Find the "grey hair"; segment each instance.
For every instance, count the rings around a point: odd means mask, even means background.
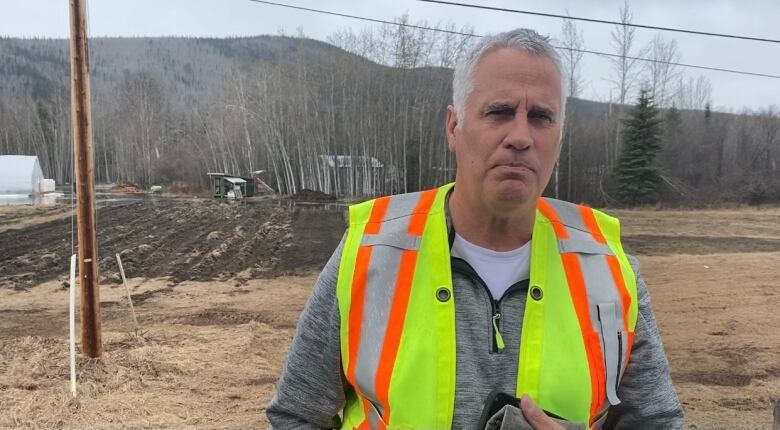
[[[559,55],[550,42],[549,38],[541,35],[533,30],[527,29],[516,29],[510,31],[483,37],[478,41],[458,64],[455,69],[453,79],[453,103],[459,125],[463,123],[467,99],[473,90],[473,77],[476,66],[486,54],[502,48],[508,48],[522,50],[549,59],[555,67],[561,79],[561,123],[565,117],[566,96],[567,92],[563,69]]]

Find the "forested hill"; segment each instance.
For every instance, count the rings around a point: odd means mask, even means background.
[[[379,34],[341,33],[330,39],[335,45],[310,39],[281,36],[218,39],[170,37],[160,38],[91,38],[90,54],[96,175],[99,182],[127,180],[144,186],[175,183],[204,188],[207,171],[225,171],[238,174],[267,169],[273,187],[285,194],[308,188],[340,195],[372,195],[416,190],[452,180],[455,161],[447,149],[443,126],[451,93],[451,69],[468,44],[464,40],[430,39],[391,30]],[[708,111],[703,104],[687,110],[663,109],[663,149],[659,159],[666,187],[664,199],[684,202],[741,201],[755,195],[760,200],[780,200],[780,117],[775,109],[729,114]],[[69,60],[68,40],[0,38],[0,154],[30,154],[39,156],[45,173],[60,183],[69,182],[71,170]],[[620,153],[623,123],[632,107],[571,98],[557,182],[559,197],[596,204],[609,203],[609,182]],[[350,155],[356,158],[336,162],[328,155]],[[605,77],[584,75],[588,81]]]
[[[158,38],[94,38],[89,41],[92,89],[96,92],[118,87],[129,75],[144,73],[154,78],[172,95],[176,102],[187,104],[198,103],[221,92],[226,76],[238,67],[248,67],[262,63],[288,61],[302,55],[309,59],[320,57],[349,57],[355,61],[358,57],[332,45],[320,41],[279,36],[260,36],[248,38],[232,38],[228,39],[168,37]],[[37,100],[50,100],[56,87],[68,82],[70,70],[69,55],[69,41],[65,39],[30,39],[0,38],[0,92],[5,96],[30,96]]]

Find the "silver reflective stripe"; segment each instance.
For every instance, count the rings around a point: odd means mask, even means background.
[[[544,199],[554,208],[556,213],[563,224],[570,227],[583,231],[589,231],[585,226],[582,216],[577,205],[572,203],[550,198]]]
[[[365,234],[361,240],[361,246],[371,246],[371,256],[368,270],[360,339],[355,367],[355,381],[370,404],[368,420],[372,428],[378,428],[381,420],[382,406],[378,404],[378,397],[376,387],[376,378],[395,292],[402,255],[405,249],[416,251],[419,247],[421,238],[407,234],[410,216],[417,204],[421,193],[414,193],[391,197],[379,231],[376,235]]]
[[[400,265],[402,250],[398,248],[387,246],[374,246],[372,250],[366,285],[365,302],[359,348],[355,370],[355,378],[363,394],[370,399],[378,399],[375,387],[376,374],[386,331],[391,307],[396,287],[397,272]]]
[[[384,222],[411,215],[414,211],[422,193],[423,192],[416,192],[414,193],[404,194],[391,197],[383,222]],[[382,228],[384,229],[384,224]]]
[[[392,234],[364,235],[361,242],[361,246],[387,245],[402,249],[414,250],[418,250],[422,237],[410,235],[404,232],[397,232]]]
[[[592,324],[595,331],[600,331],[600,325],[597,318],[596,303],[621,303],[620,297],[606,259],[603,255],[578,253],[577,256],[580,262],[588,298]],[[622,324],[622,312],[619,320]]]
[[[615,255],[607,245],[599,243],[591,239],[590,240],[566,239],[558,241],[560,253],[572,253],[570,252],[579,253],[596,254],[607,255]]]
[[[569,240],[579,242],[588,242],[588,241],[596,243],[592,236],[590,232],[570,227],[565,225],[565,229],[569,237],[565,240]]]
[[[617,324],[617,310],[614,302],[608,303],[599,303],[597,306],[601,327],[606,377],[606,389],[607,399],[611,405],[616,405],[621,403],[617,395],[618,373],[622,358],[619,350],[618,337],[619,326]]]
[[[369,401],[369,409],[367,418],[370,425],[371,429],[379,429],[380,427],[379,425],[381,421],[381,412],[377,408],[377,407],[373,402]]]

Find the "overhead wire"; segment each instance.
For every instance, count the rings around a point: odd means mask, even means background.
[[[600,19],[531,11],[525,10],[505,8],[440,0],[416,0],[421,2],[432,3],[472,8],[495,11],[506,12],[572,20],[602,24],[617,25],[639,28],[681,33],[715,37],[728,38],[752,41],[775,43],[780,43],[780,40],[774,39],[750,36],[702,31],[668,27],[630,23]]]
[[[399,26],[443,33],[474,37],[483,37],[483,35],[452,30],[443,29],[424,26],[361,16],[306,7],[264,0],[247,0],[251,2],[305,11],[336,16],[365,21]],[[720,72],[775,79],[780,79],[780,75],[729,69],[725,68],[659,60],[642,57],[626,56],[592,50],[571,48],[558,46],[553,46],[557,49],[567,50],[605,57],[624,58],[652,63],[672,65],[687,68]]]

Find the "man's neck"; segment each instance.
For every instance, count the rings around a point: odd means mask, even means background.
[[[486,208],[477,209],[479,203],[471,201],[462,191],[455,187],[448,201],[450,214],[455,231],[466,240],[481,247],[497,251],[507,251],[516,249],[522,246],[531,239],[536,209],[535,203],[518,206],[510,210],[497,213]]]

